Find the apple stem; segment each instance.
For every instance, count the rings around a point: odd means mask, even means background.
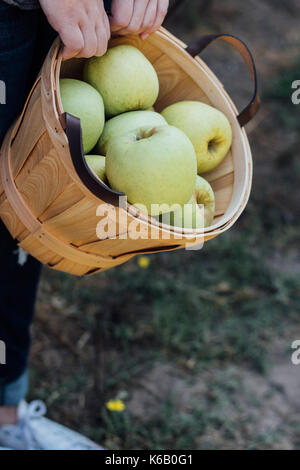
[[[154,128],[152,128],[152,129],[144,133],[143,138],[145,139],[149,138],[155,134],[156,129]]]

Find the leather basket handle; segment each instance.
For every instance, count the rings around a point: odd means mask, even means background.
[[[257,113],[260,107],[260,98],[258,92],[258,84],[257,73],[254,59],[248,47],[241,39],[229,34],[212,34],[210,35],[205,35],[191,42],[188,46],[186,50],[194,58],[202,52],[209,45],[215,40],[220,39],[230,44],[239,51],[250,71],[254,86],[254,93],[250,102],[237,118],[242,128],[244,126],[252,120]]]
[[[67,113],[60,116],[60,121],[65,131],[68,138],[70,153],[73,164],[76,171],[83,184],[98,198],[109,204],[116,206],[119,206],[119,196],[125,196],[125,194],[113,190],[107,186],[92,172],[87,163],[84,155],[82,141],[82,135],[80,119]]]

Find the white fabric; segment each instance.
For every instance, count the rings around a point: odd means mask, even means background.
[[[0,427],[0,446],[7,447],[14,450],[104,450],[87,438],[74,431],[67,428],[44,417],[46,410],[45,404],[41,401],[37,400],[28,404],[24,401],[19,405],[18,412],[18,424],[14,426],[4,426]]]

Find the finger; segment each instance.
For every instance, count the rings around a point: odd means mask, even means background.
[[[110,27],[112,32],[116,32],[125,28],[129,25],[131,20],[134,8],[134,0],[115,0],[112,3],[110,23]]]
[[[88,58],[92,57],[96,54],[98,45],[98,40],[97,35],[95,30],[96,29],[91,27],[88,21],[87,21],[80,27],[84,40],[84,46],[83,48],[77,56],[77,57]]]
[[[110,40],[111,36],[111,32],[109,19],[105,11],[104,15],[105,13],[105,22],[104,20],[106,34],[107,40],[108,41]]]
[[[142,26],[147,8],[149,3],[149,0],[138,0],[140,1],[135,1],[134,5],[134,9],[131,20],[127,28],[118,32],[120,34],[130,34],[134,35],[139,33],[140,31],[141,33]]]
[[[144,39],[144,34],[147,38],[147,32],[154,24],[156,17],[158,2],[158,0],[151,0],[148,5],[146,13],[144,19],[142,27],[142,31],[141,38]]]
[[[145,14],[144,19],[142,26],[142,29],[145,31],[151,27],[152,27],[155,21],[156,17],[158,2],[158,0],[150,0],[150,2],[148,4],[147,9]]]
[[[103,5],[100,10],[100,16],[102,19],[98,26],[99,27],[102,25],[104,29],[107,39],[108,40],[109,40],[111,36],[111,32],[110,23],[108,16],[104,8],[104,5]]]
[[[147,31],[148,35],[149,35],[156,31],[162,24],[168,12],[169,0],[158,0],[158,4],[157,9],[156,18],[152,27]]]
[[[99,57],[105,54],[107,50],[108,44],[108,40],[107,35],[103,30],[102,28],[98,28],[97,30],[96,28],[97,42],[97,47],[96,51],[94,55]]]
[[[109,22],[107,17],[105,13],[105,17],[102,23],[96,26],[97,44],[97,49],[95,55],[97,56],[101,56],[105,54],[107,50],[109,38],[110,38],[110,31]]]
[[[84,46],[84,39],[81,31],[78,25],[65,27],[59,32],[62,41],[64,45],[63,52],[63,59],[65,60],[70,59],[76,56],[80,53]]]

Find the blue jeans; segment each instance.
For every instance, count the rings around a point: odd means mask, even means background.
[[[0,405],[16,405],[25,397],[27,389],[27,375],[26,371],[30,342],[29,328],[33,317],[34,306],[41,266],[37,260],[29,257],[24,265],[18,264],[18,253],[16,241],[12,239],[2,222],[0,222],[0,258],[1,262],[0,279],[0,341],[4,342],[6,350],[6,364],[0,364]],[[45,56],[56,35],[47,23],[41,10],[24,11],[0,1],[0,80],[6,84],[6,104],[0,104],[0,143],[7,130],[22,109],[26,96],[43,62]]]

